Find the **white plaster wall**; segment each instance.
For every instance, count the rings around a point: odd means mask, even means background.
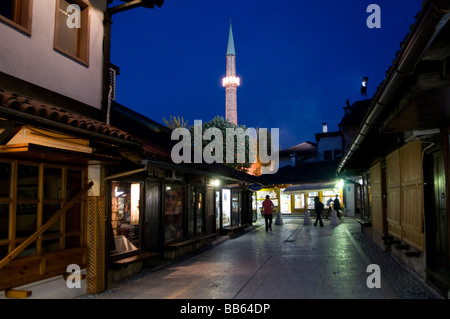
[[[54,38],[55,12],[56,0],[33,0],[31,36],[26,35],[0,21],[0,70],[5,73],[82,102],[96,108],[101,108],[103,56],[102,48],[103,34],[103,13],[106,8],[106,0],[91,0],[90,23],[90,35],[89,66],[82,65],[54,50],[53,44]]]

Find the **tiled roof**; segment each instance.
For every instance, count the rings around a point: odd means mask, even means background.
[[[126,132],[106,123],[67,111],[59,107],[46,104],[11,93],[0,90],[0,113],[2,108],[13,110],[36,117],[36,119],[43,118],[53,122],[84,130],[102,135],[128,141],[132,141],[133,139],[131,135]]]

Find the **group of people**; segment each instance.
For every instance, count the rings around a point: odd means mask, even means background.
[[[266,199],[262,202],[262,214],[264,215],[265,221],[266,231],[272,231],[272,225],[273,211],[274,203],[270,200],[270,196],[266,195]],[[320,200],[320,199],[317,195],[314,199],[314,203],[316,215],[316,220],[313,226],[317,226],[319,221],[320,228],[324,226],[321,216],[322,216],[324,205]],[[340,213],[340,202],[337,194],[333,202],[333,209],[337,212],[337,216],[339,219],[341,218]],[[327,204],[331,207],[331,199]]]
[[[324,225],[321,217],[323,212],[324,206],[324,205],[320,200],[318,196],[317,195],[314,199],[315,208],[316,216],[316,220],[313,226],[317,226],[318,221],[320,226],[321,227],[325,226]],[[337,216],[340,220],[341,217],[340,212],[340,202],[337,194],[336,197],[333,202],[331,198],[327,203],[329,207],[329,210],[331,210],[331,203],[333,203],[333,209],[337,212]]]

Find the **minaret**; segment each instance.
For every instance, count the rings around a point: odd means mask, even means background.
[[[226,67],[226,77],[222,79],[222,83],[226,90],[226,120],[237,125],[237,88],[240,83],[240,79],[236,75],[236,57],[233,37],[231,23],[230,21],[230,26],[228,44],[226,59],[227,62]]]

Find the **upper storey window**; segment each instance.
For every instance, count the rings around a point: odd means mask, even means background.
[[[57,0],[56,10],[55,29],[54,48],[60,52],[86,65],[90,64],[89,63],[89,5],[81,0]]]
[[[32,6],[32,0],[2,0],[0,3],[0,20],[1,20],[22,31],[30,35],[31,35]]]

